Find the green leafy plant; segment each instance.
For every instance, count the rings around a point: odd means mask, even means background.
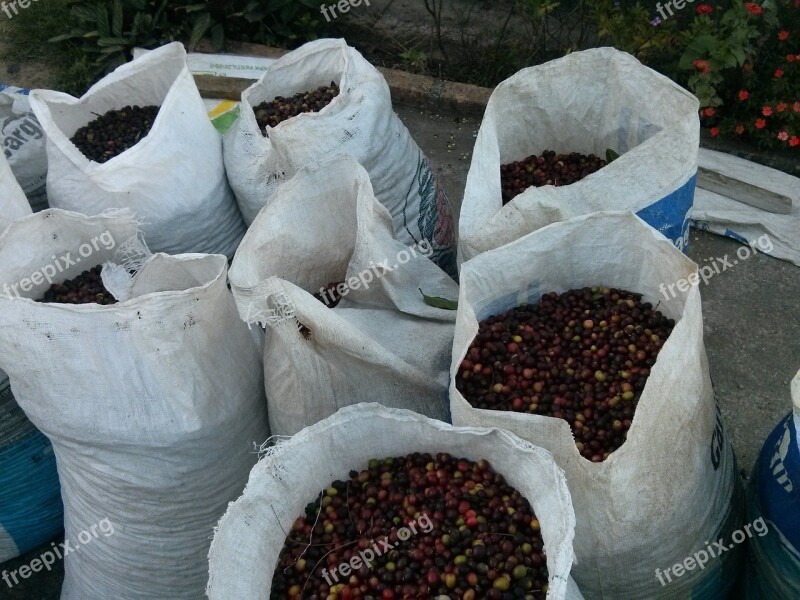
[[[136,47],[153,48],[172,41],[182,41],[191,52],[201,40],[208,40],[215,50],[222,49],[228,39],[274,45],[287,45],[298,40],[304,41],[315,38],[321,24],[316,18],[318,3],[314,0],[238,0],[231,2],[212,0],[200,2],[189,0],[170,1],[164,0],[67,0],[70,10],[70,18],[63,33],[50,39],[51,43],[77,45],[92,66],[96,76],[100,76],[131,59],[131,50]]]

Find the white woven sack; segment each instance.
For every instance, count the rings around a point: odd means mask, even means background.
[[[598,211],[632,210],[682,248],[688,243],[689,217],[695,188],[699,139],[698,99],[675,83],[645,66],[629,54],[610,48],[599,48],[575,53],[539,66],[524,69],[497,86],[490,99],[478,135],[469,172],[459,222],[459,263],[482,252],[497,248],[549,224]],[[599,171],[569,186],[531,187],[503,207],[499,166],[550,150],[560,153],[580,152],[604,157],[610,148],[622,156]]]
[[[265,382],[272,433],[289,436],[353,403],[377,400],[390,407],[411,409],[434,418],[447,419],[448,370],[455,313],[425,304],[420,288],[428,295],[456,299],[459,290],[450,277],[426,258],[422,248],[412,249],[393,238],[390,214],[375,198],[368,174],[351,157],[341,156],[302,172],[281,187],[254,221],[237,252],[229,277],[241,317],[248,322],[268,325],[264,355]],[[328,283],[349,281],[349,293],[333,310],[312,296]],[[310,330],[307,340],[299,328],[300,323]]]
[[[48,287],[47,281],[12,299],[0,294],[0,366],[9,374],[16,399],[31,421],[51,439],[55,451],[65,508],[65,538],[81,548],[66,555],[62,600],[202,599],[207,578],[205,563],[213,527],[229,502],[240,494],[257,456],[252,450],[269,436],[260,360],[255,341],[239,318],[226,282],[227,262],[224,256],[190,254],[177,256],[151,255],[133,279],[130,300],[109,306],[48,304],[33,301]],[[11,225],[0,238],[0,285],[32,279],[31,273],[46,273],[44,267],[78,259],[82,262],[63,269],[56,281],[72,278],[90,264],[115,262],[129,264],[136,236],[137,224],[130,216],[92,217],[50,209]],[[114,533],[85,542],[86,533],[108,518]],[[95,239],[104,240],[93,253],[85,249]]]
[[[243,93],[240,117],[224,137],[225,162],[227,173],[246,221],[252,223],[260,209],[268,203],[280,186],[304,167],[315,165],[329,157],[343,153],[351,154],[365,167],[371,177],[377,199],[390,210],[397,239],[409,245],[426,240],[433,245],[435,252],[431,259],[444,269],[455,268],[455,241],[453,217],[448,199],[431,170],[429,162],[393,110],[389,88],[381,73],[343,40],[325,39],[309,43],[283,57],[271,65],[261,79]],[[286,97],[329,84],[333,81],[340,87],[340,94],[320,112],[303,114],[267,129],[268,137],[258,128],[253,107],[280,95]]]
[[[374,403],[348,407],[275,447],[254,467],[243,496],[231,505],[219,524],[209,555],[208,597],[212,600],[262,600],[270,597],[270,587],[278,557],[292,524],[324,486],[337,479],[345,479],[350,470],[364,468],[369,459],[402,456],[415,452],[432,453],[445,452],[472,460],[484,459],[529,501],[541,524],[549,574],[548,600],[582,598],[569,574],[573,558],[574,513],[563,472],[555,464],[549,453],[507,432],[495,429],[459,428],[404,410],[389,409]]]
[[[22,189],[16,180],[12,172],[8,161],[3,154],[0,153],[0,233],[13,221],[28,215],[32,214],[32,210]]]
[[[47,208],[46,184],[47,166],[44,133],[31,110],[26,90],[13,87],[4,88],[0,85],[0,137],[3,141],[4,153],[33,210],[38,211]]]
[[[731,514],[734,489],[735,461],[714,398],[703,341],[702,311],[698,286],[681,285],[689,291],[663,295],[659,286],[697,278],[697,266],[657,232],[629,212],[591,214],[543,228],[501,248],[480,255],[462,265],[459,305],[451,369],[455,375],[478,329],[479,321],[524,303],[537,303],[543,294],[585,287],[610,286],[637,292],[677,324],[661,351],[642,393],[626,443],[602,463],[593,463],[580,456],[567,421],[551,417],[475,409],[462,396],[451,379],[450,396],[453,424],[502,427],[552,452],[557,463],[565,470],[576,512],[576,565],[572,573],[585,596],[593,599],[722,598],[718,582],[715,595],[692,595],[693,591],[718,576],[725,559],[719,559],[661,586],[655,569],[666,570],[723,535],[719,532],[742,515]]]
[[[142,222],[148,245],[154,251],[176,254],[186,252],[219,253],[231,257],[246,229],[224,172],[221,136],[209,121],[206,110],[186,62],[186,52],[180,43],[171,43],[120,67],[95,85],[80,99],[55,91],[33,90],[29,101],[46,134],[49,165],[47,188],[50,206],[92,215],[100,214],[108,208],[130,208]],[[160,110],[149,134],[133,147],[105,163],[90,161],[69,141],[76,131],[100,115],[128,105],[159,105]]]

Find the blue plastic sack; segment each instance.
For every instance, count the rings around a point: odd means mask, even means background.
[[[63,530],[63,511],[55,457],[49,440],[33,426],[16,403],[11,392],[8,377],[0,370],[0,563],[16,557],[47,542],[57,536]]]
[[[747,599],[783,599],[792,600],[800,598],[800,441],[797,436],[800,423],[800,372],[792,383],[795,411],[782,420],[766,440],[754,469],[748,489],[748,518],[751,522],[762,517],[768,525],[768,532],[762,537],[756,537],[751,540],[748,564]]]

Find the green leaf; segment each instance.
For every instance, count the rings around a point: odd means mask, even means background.
[[[131,40],[125,38],[107,37],[97,38],[97,45],[103,47],[119,46],[124,48],[125,47],[132,46]]]
[[[225,43],[225,32],[223,26],[220,24],[215,24],[211,29],[211,41],[214,51],[219,51],[224,47]]]
[[[117,37],[121,37],[123,33],[123,7],[122,0],[114,0],[111,9],[111,30],[113,35]]]
[[[81,32],[71,32],[73,33],[68,33],[53,37],[48,39],[48,42],[55,43],[72,39],[81,38]]]
[[[96,11],[88,6],[76,5],[72,7],[71,12],[74,17],[79,20],[88,22],[93,24],[97,22],[96,15]]]
[[[119,52],[125,52],[127,48],[126,46],[110,46],[108,47],[104,47],[100,52],[100,54],[113,54]]]
[[[428,296],[419,288],[420,293],[421,293],[426,304],[433,307],[442,309],[447,310],[458,310],[458,302],[439,297],[432,296]]]
[[[606,159],[608,163],[610,163],[619,158],[620,156],[616,151],[610,148],[609,147],[606,151]]]
[[[103,5],[98,5],[95,7],[97,28],[103,37],[111,37],[111,31],[108,10]]]
[[[206,3],[197,3],[199,4],[188,5],[184,7],[178,9],[184,11],[187,13],[197,12],[202,11],[207,9]]]
[[[189,40],[187,49],[191,52],[205,35],[211,27],[212,23],[212,19],[210,13],[203,13],[195,20]]]

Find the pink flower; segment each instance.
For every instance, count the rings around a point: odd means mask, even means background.
[[[777,112],[781,113],[785,112],[788,108],[788,104],[784,102],[780,102],[776,104],[776,108]]]
[[[783,77],[784,73],[784,70],[780,68],[779,68],[774,72],[774,76],[775,78],[779,78]]]
[[[735,129],[735,131],[738,135],[742,135],[745,131],[745,129],[744,125],[740,124],[738,124]]]
[[[755,127],[760,130],[765,128],[767,124],[766,120],[762,118],[760,118],[755,121]]]
[[[777,137],[782,141],[786,141],[789,139],[789,135],[787,131],[782,131],[778,133]]]
[[[771,106],[767,105],[762,108],[762,112],[763,116],[767,117],[772,116],[773,112],[773,108]]]

